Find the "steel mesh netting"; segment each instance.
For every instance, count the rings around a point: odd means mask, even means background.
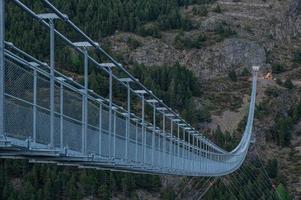
[[[107,132],[109,128],[109,111],[105,108],[103,108],[102,111],[102,129],[106,130]]]
[[[82,149],[82,123],[79,121],[65,117],[64,116],[63,123],[63,135],[64,147],[65,147],[72,150],[80,152]]]
[[[87,132],[87,153],[99,154],[99,129],[89,126]]]
[[[54,106],[55,112],[58,112],[59,114],[60,110],[60,102],[61,104],[60,99],[60,90],[61,90],[59,85],[57,84],[59,83],[55,83],[54,90]]]
[[[98,102],[97,104],[96,102],[89,99],[88,102],[88,124],[95,127],[99,127],[99,111],[100,107]]]
[[[37,105],[39,105],[41,107],[48,109],[50,109],[50,79],[47,77],[39,73],[37,73]]]
[[[146,143],[146,156],[145,154],[146,158],[145,159],[146,163],[151,164],[152,162],[152,132],[148,131],[150,130],[145,129]]]
[[[129,132],[129,149],[128,151],[129,155],[129,159],[130,157],[132,161],[135,161],[135,154],[136,138],[136,126],[131,123],[130,125]]]
[[[143,161],[143,146],[142,148],[143,140],[142,133],[142,129],[141,125],[139,125],[137,134],[138,142],[138,161],[141,162]]]
[[[50,144],[50,111],[45,109],[39,108],[37,110],[37,125],[36,129],[37,137],[36,139],[38,143],[46,144]]]
[[[63,101],[64,106],[63,111],[64,115],[65,115],[73,119],[81,121],[82,119],[82,100],[83,102],[82,95],[78,92],[77,92],[65,87],[64,90],[63,95],[64,93],[64,103]]]
[[[18,65],[8,60],[5,60],[5,93],[32,103],[33,101],[33,73],[32,69]]]
[[[108,131],[109,127],[109,111],[103,105],[102,110],[102,135],[101,148],[102,156],[108,157],[109,155],[109,146],[110,148],[109,141],[109,135]]]
[[[9,97],[5,97],[5,117],[4,115],[5,121],[5,131],[7,135],[13,137],[24,140],[30,137],[32,137],[33,129],[33,112],[32,107],[31,105],[15,99]]]
[[[61,140],[61,136],[60,133],[61,135],[60,120],[61,122],[60,116],[59,114],[55,114],[54,117],[54,146],[56,147],[60,147]]]
[[[126,141],[125,137],[126,135],[126,119],[122,116],[120,116],[117,112],[116,114],[116,132],[115,130],[116,136],[116,154],[117,158],[121,158],[119,159],[125,158],[126,144],[125,145]]]
[[[116,119],[116,135],[121,136],[119,137],[125,138],[126,134],[126,118],[117,114]]]

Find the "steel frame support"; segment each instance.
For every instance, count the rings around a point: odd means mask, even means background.
[[[98,153],[101,157],[102,155],[102,101],[100,101],[99,108],[99,146]]]
[[[170,148],[169,146],[170,161],[170,167],[172,170],[173,162],[173,155],[174,157],[173,151],[173,147],[172,149],[173,145],[173,121],[171,118],[171,128],[170,132],[171,136],[169,142],[170,140],[170,146],[169,144]]]
[[[180,127],[178,122],[177,127],[177,145],[178,143],[177,148],[177,154],[179,158],[180,156]]]
[[[84,54],[84,85],[83,104],[83,110],[82,117],[83,123],[82,142],[82,153],[85,155],[87,155],[87,140],[88,122],[88,51],[86,47],[83,48]]]
[[[5,0],[0,0],[0,137],[5,137],[4,118],[4,92],[5,84],[4,80],[5,68],[5,58],[4,54],[5,44],[4,45],[5,37]]]
[[[141,141],[142,145],[142,150],[143,148],[142,152],[143,156],[142,154],[142,161],[145,165],[146,157],[146,138],[145,123],[144,125],[145,121],[145,99],[144,94],[141,94],[142,108],[142,143]]]
[[[54,28],[55,30],[54,23],[54,19],[50,18],[49,17],[50,35],[50,144],[50,148],[54,148],[54,122],[55,104],[55,98],[54,94],[55,86],[55,76],[54,72],[55,66],[55,41]]]
[[[33,135],[32,139],[34,143],[36,142],[37,128],[36,124],[37,120],[37,91],[37,71],[38,70],[34,69],[33,74],[34,78],[33,81],[33,128],[32,126],[33,130]]]
[[[131,108],[130,104],[131,106],[131,93],[130,82],[127,82],[127,108],[126,125],[126,134],[125,151],[125,159],[128,160],[129,155],[128,150],[129,152],[129,139],[130,123]]]
[[[139,125],[138,121],[136,121],[136,125],[135,138],[136,145],[135,146],[135,161],[138,162],[138,123]]]
[[[109,133],[109,158],[113,159],[112,158],[112,68],[109,67],[108,69],[109,71],[109,125],[108,129]]]
[[[185,159],[186,155],[185,150],[186,149],[185,144],[185,129],[183,129],[183,136],[182,151],[182,156],[183,164],[182,162],[183,170],[184,172],[185,169]]]
[[[153,103],[153,128],[152,143],[152,165],[154,166],[155,146],[155,142],[156,126],[156,105],[157,104]]]
[[[162,149],[163,153],[163,157],[162,155],[163,161],[162,161],[164,169],[166,166],[166,139],[167,141],[165,129],[166,124],[164,123],[166,123],[165,110],[162,111],[163,119],[163,127],[162,131],[163,135],[163,144],[162,142],[163,146],[163,151]]]
[[[63,118],[64,112],[64,86],[62,82],[60,85],[60,148],[63,149],[64,147],[63,133],[64,127],[64,116]]]
[[[115,109],[113,111],[113,159],[117,158],[116,157],[116,117],[117,113]]]

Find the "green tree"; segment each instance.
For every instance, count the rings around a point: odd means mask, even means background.
[[[278,174],[278,163],[277,159],[274,158],[274,159],[268,161],[267,170],[268,173],[270,178],[277,178]]]
[[[291,80],[290,79],[286,79],[286,80],[283,85],[285,87],[289,89],[293,89],[294,86]]]
[[[111,192],[108,186],[109,185],[104,184],[103,185],[102,184],[98,190],[98,195],[101,199],[106,200],[110,200],[111,198]]]
[[[281,199],[282,200],[290,200],[291,198],[290,199],[289,195],[284,186],[281,182],[277,187],[276,191],[277,191]]]
[[[237,81],[237,77],[236,72],[233,68],[228,74],[228,78],[229,77],[231,81],[236,82]]]

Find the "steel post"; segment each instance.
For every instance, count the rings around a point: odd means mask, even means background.
[[[88,52],[87,48],[84,48],[84,83],[84,114],[83,112],[84,117],[83,120],[84,118],[83,124],[84,122],[83,142],[83,154],[86,155],[87,153],[87,140],[88,122]]]
[[[62,82],[60,85],[60,147],[62,150],[64,146],[63,135],[63,130],[64,126],[62,125],[64,125],[63,121],[64,109],[64,86]]]
[[[102,153],[102,103],[100,100],[99,111],[99,147],[98,152],[101,157]]]
[[[54,72],[55,66],[55,44],[54,25],[54,20],[51,18],[49,18],[50,34],[50,147],[53,148],[54,148],[54,122],[55,104],[54,94],[55,86],[55,76]]]
[[[163,155],[162,159],[163,157],[163,161],[162,163],[165,168],[166,158],[166,140],[165,125],[166,121],[165,116],[165,112],[163,109],[162,113],[163,111],[163,130],[162,128],[163,136]]]
[[[172,160],[174,155],[173,152],[172,148],[173,144],[172,145],[173,141],[173,122],[171,118],[171,128],[170,135],[171,133],[170,142],[170,146],[169,144],[170,148],[169,146],[170,161],[170,168],[172,168],[172,164],[173,164]]]
[[[117,114],[115,109],[114,111],[113,109],[113,159],[117,158],[116,157],[116,114]]]
[[[177,127],[177,145],[178,143],[177,150],[177,154],[179,158],[180,156],[180,127],[178,122]]]
[[[185,158],[186,160],[185,156],[186,158],[185,147],[186,149],[185,144],[185,129],[183,129],[183,136],[182,151],[182,158],[183,164],[182,162],[183,167],[183,171],[185,168]]]
[[[37,127],[36,125],[37,119],[36,115],[37,117],[37,73],[36,69],[34,69],[33,74],[34,77],[33,82],[33,141],[35,144],[36,140]]]
[[[154,166],[155,146],[155,142],[156,126],[156,106],[154,102],[153,104],[153,128],[152,143],[152,165]]]
[[[130,108],[131,101],[130,103],[131,99],[130,100],[131,96],[130,84],[131,83],[127,82],[127,109],[126,126],[126,136],[125,153],[125,157],[127,161],[129,156],[128,154],[129,148],[128,150],[129,146],[129,138],[130,122],[131,106]]]
[[[135,161],[138,162],[138,122],[137,120],[136,125],[135,140],[136,143],[135,148]]]
[[[143,93],[141,99],[142,97],[142,150],[143,148],[142,153],[143,155],[142,158],[144,164],[146,160],[146,140],[145,125],[144,126],[145,120],[145,106],[144,95]]]
[[[107,69],[109,70],[109,125],[108,129],[109,133],[109,157],[112,158],[112,70],[111,68]]]

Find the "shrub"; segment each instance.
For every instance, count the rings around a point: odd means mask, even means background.
[[[198,37],[194,38],[187,37],[182,33],[184,32],[181,32],[177,34],[175,38],[174,43],[175,48],[180,49],[185,49],[198,48],[198,49],[202,47],[204,42],[208,39],[206,37],[205,35],[201,33]]]
[[[147,25],[146,27],[146,25],[141,27],[138,32],[139,32],[140,35],[145,36],[151,36],[157,38],[161,38],[161,35],[159,27],[157,24],[150,24],[152,25]]]
[[[130,37],[127,39],[127,43],[130,48],[131,50],[132,48],[132,50],[137,48],[141,46],[141,44],[138,40],[133,37]]]
[[[222,11],[219,5],[217,5],[213,10],[213,12],[219,13],[223,12]]]
[[[286,80],[283,85],[285,87],[289,89],[293,89],[294,86],[291,80],[290,79],[286,79]]]
[[[278,97],[280,92],[278,88],[276,87],[270,87],[265,90],[265,94],[270,97]]]
[[[283,65],[278,63],[274,64],[272,64],[272,72],[276,74],[280,73],[285,71]]]
[[[219,37],[219,40],[222,40],[231,36],[237,35],[235,34],[237,33],[233,30],[232,29],[228,24],[224,23],[220,24],[220,25],[216,27],[215,32]]]
[[[228,78],[229,77],[231,81],[236,82],[237,80],[237,76],[235,70],[232,69],[228,74]]]
[[[245,67],[245,69],[244,67],[240,74],[240,76],[249,76],[250,75],[250,71]]]
[[[197,7],[195,5],[195,8],[194,6],[192,10],[194,15],[205,16],[209,15],[208,14],[208,9],[206,5],[202,5]]]
[[[301,52],[299,49],[297,52],[296,50],[293,54],[293,61],[296,63],[301,64]]]
[[[277,78],[276,81],[277,84],[281,86],[283,85],[283,83],[281,79],[279,78]]]

